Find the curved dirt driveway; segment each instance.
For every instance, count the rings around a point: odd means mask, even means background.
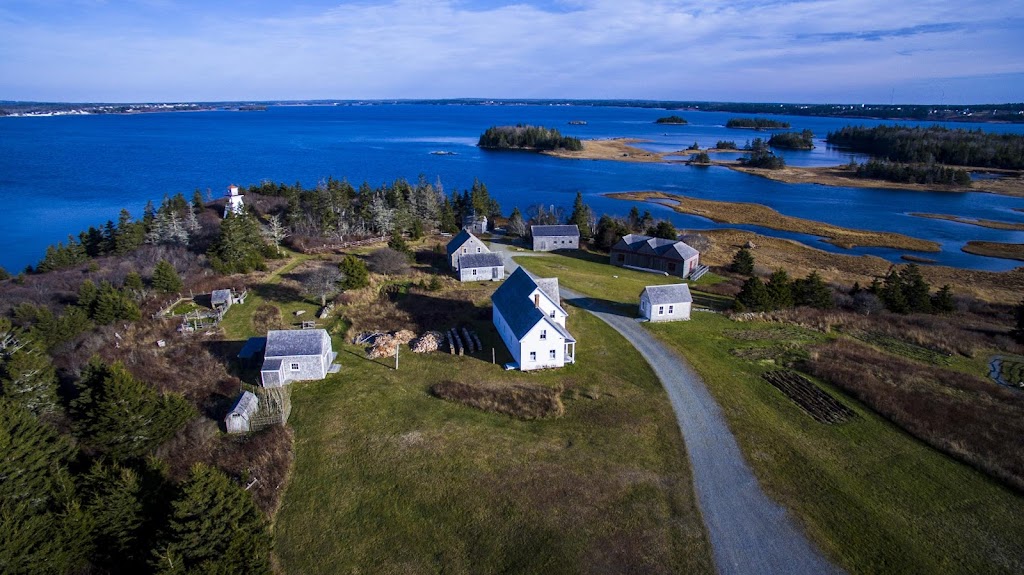
[[[841,572],[823,557],[807,539],[783,508],[765,495],[744,459],[719,407],[699,377],[682,358],[658,341],[634,319],[625,317],[578,293],[561,288],[563,298],[599,317],[621,334],[643,355],[661,381],[668,394],[684,438],[691,464],[698,502],[708,531],[717,570],[723,574],[747,574],[812,575]],[[512,260],[511,255],[526,255],[532,252],[513,253],[492,243],[496,252],[501,253],[509,273],[519,266]]]

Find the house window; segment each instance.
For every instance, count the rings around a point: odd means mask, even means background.
[[[547,338],[547,336],[546,329],[542,329],[540,333],[540,339],[542,340],[546,340]]]
[[[664,306],[659,306],[658,309],[658,315],[663,315],[664,313]]]
[[[533,352],[530,352],[530,361],[531,361],[535,362],[537,359],[537,354],[534,350]]]
[[[550,317],[551,318],[555,318],[556,313],[554,309],[552,309],[549,315]]]
[[[463,251],[463,255],[464,254],[468,253],[468,248],[466,248],[464,247],[462,251]]]
[[[475,268],[473,268],[471,273],[472,273],[473,276],[476,276],[477,274],[477,269]]]
[[[553,349],[549,351],[549,359],[556,359],[556,350]]]
[[[300,368],[300,364],[298,363],[291,363],[290,365],[290,369],[293,371],[298,371]]]
[[[481,248],[479,247],[478,246],[476,250],[478,252],[476,253],[480,253],[481,252]]]
[[[675,313],[674,312],[674,307],[673,305],[669,305],[668,309],[668,313],[671,314]]]

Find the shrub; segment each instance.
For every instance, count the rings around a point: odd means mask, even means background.
[[[382,248],[371,253],[368,259],[368,268],[375,273],[386,275],[403,275],[409,272],[410,268],[408,258],[405,254],[390,248]]]
[[[561,401],[562,387],[551,388],[536,384],[502,384],[480,383],[474,384],[450,381],[446,381],[431,386],[431,393],[440,398],[460,403],[485,411],[500,413],[520,419],[530,420],[551,417],[559,417],[564,414],[564,407]]]

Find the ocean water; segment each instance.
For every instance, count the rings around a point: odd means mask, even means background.
[[[787,215],[819,220],[846,227],[899,232],[941,243],[942,253],[922,255],[959,268],[1010,270],[1021,262],[965,254],[959,250],[969,240],[1024,243],[1024,232],[1005,231],[910,216],[909,212],[929,212],[1008,221],[1024,222],[1024,200],[980,193],[914,192],[784,184],[715,167],[557,159],[525,152],[486,151],[474,147],[480,133],[492,125],[527,123],[551,126],[581,138],[635,137],[647,140],[642,146],[658,151],[682,149],[696,141],[703,148],[725,138],[741,145],[762,133],[724,128],[729,113],[684,112],[689,124],[681,126],[654,125],[662,110],[602,107],[382,104],[378,105],[271,107],[262,112],[203,112],[118,115],[0,118],[0,199],[7,215],[0,236],[0,265],[13,272],[40,261],[46,246],[93,225],[116,219],[121,207],[139,217],[146,202],[180,192],[190,198],[195,188],[221,197],[229,184],[250,185],[264,180],[298,182],[310,187],[328,176],[376,185],[399,178],[440,180],[447,191],[468,188],[476,177],[486,184],[505,212],[539,203],[570,207],[578,190],[597,213],[626,214],[634,203],[610,199],[601,194],[620,191],[656,190],[711,199],[764,203]],[[781,151],[790,165],[834,165],[848,161],[852,156],[819,143],[814,151]],[[845,250],[825,244],[818,238],[745,226],[734,226],[798,240],[836,253],[875,254],[895,262],[907,251],[871,248]],[[810,129],[819,137],[850,123],[873,125],[885,122],[784,116],[795,130]],[[703,218],[678,214],[663,206],[647,204],[639,206],[688,230],[722,227]],[[1024,133],[1024,126],[957,124],[953,127]],[[569,120],[585,120],[587,125],[568,125]],[[433,151],[449,151],[455,155],[434,155]]]

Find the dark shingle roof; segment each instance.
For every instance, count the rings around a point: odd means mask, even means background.
[[[653,253],[659,256],[668,256],[677,255],[680,259],[685,260],[695,256],[699,256],[699,252],[695,249],[681,241],[659,238],[636,234],[627,234],[612,249],[627,250],[637,253]]]
[[[326,330],[320,329],[310,330],[270,330],[267,335],[267,342],[265,352],[265,358],[306,355],[321,355],[326,352],[325,344],[330,338],[325,338]]]
[[[461,256],[459,259],[459,268],[503,267],[503,262],[500,254],[492,253],[474,253]]]
[[[540,286],[521,268],[517,268],[492,296],[492,304],[497,308],[517,339],[521,339],[540,321],[547,320],[547,316],[535,306],[529,295]],[[548,320],[551,325],[565,337],[571,341],[575,341],[564,328],[556,323]]]
[[[531,227],[531,232],[534,237],[563,236],[580,236],[578,225],[535,225]]]
[[[475,238],[475,236],[463,228],[446,246],[446,250],[449,257],[454,253],[467,241],[471,238]]]
[[[657,305],[681,303],[692,303],[692,297],[689,288],[687,284],[670,284],[666,285],[647,286],[644,288],[647,293],[652,305]]]

